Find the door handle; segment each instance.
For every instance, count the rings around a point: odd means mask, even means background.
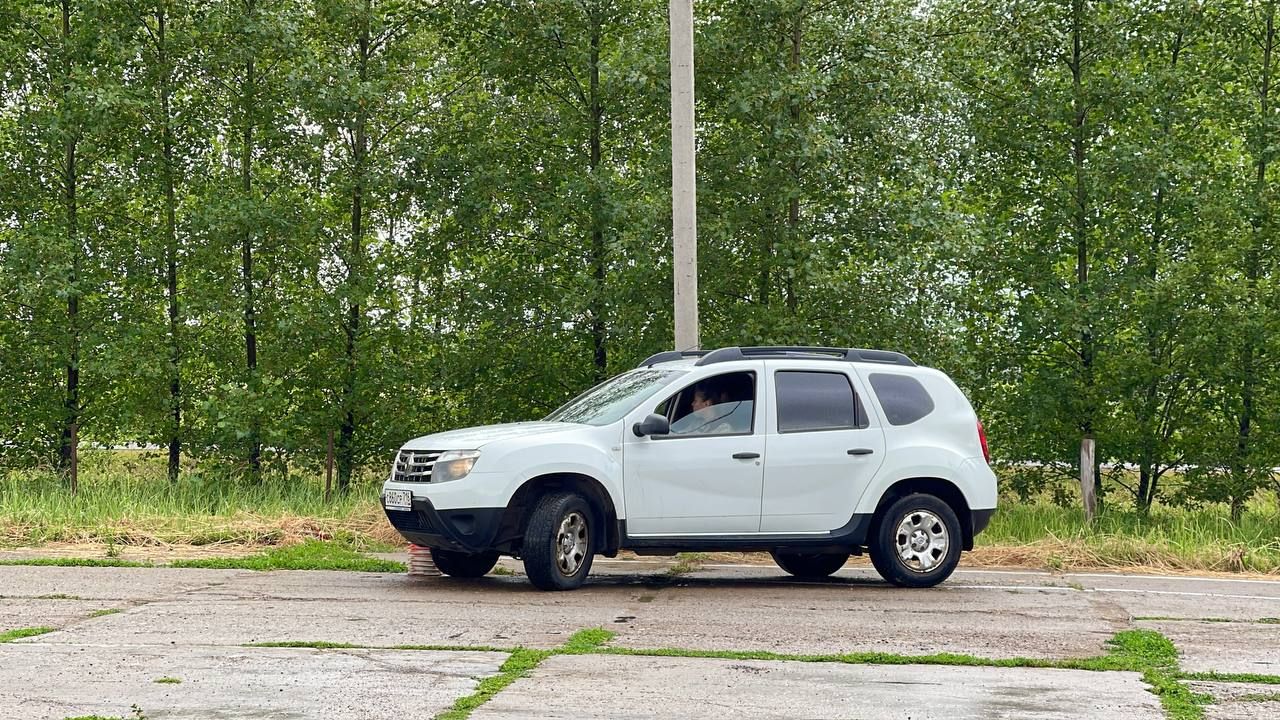
[[[867,448],[854,448],[847,451],[849,455],[857,456],[873,454],[873,449]]]
[[[760,457],[760,453],[754,452],[739,452],[732,455],[733,459],[756,459]]]

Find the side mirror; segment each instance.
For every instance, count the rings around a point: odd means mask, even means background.
[[[642,437],[656,435],[666,435],[670,433],[670,425],[668,420],[665,416],[654,413],[650,414],[641,421],[633,425],[633,431],[637,437]]]

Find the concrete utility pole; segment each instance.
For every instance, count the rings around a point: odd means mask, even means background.
[[[679,350],[699,349],[696,219],[696,181],[694,107],[693,0],[669,0],[672,127],[672,163],[674,304],[675,348]]]

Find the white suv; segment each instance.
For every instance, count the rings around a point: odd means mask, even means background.
[[[804,347],[729,347],[707,352],[664,352],[582,394],[541,421],[486,426],[426,435],[403,445],[381,497],[388,519],[410,543],[431,548],[438,569],[454,577],[479,577],[492,569],[501,553],[522,558],[530,581],[542,590],[580,587],[597,553],[612,557],[622,548],[641,554],[669,555],[681,551],[769,551],[782,569],[799,577],[826,577],[865,548],[882,577],[899,586],[929,587],[946,579],[994,513],[998,493],[982,427],[966,397],[943,372],[918,366],[900,352]]]

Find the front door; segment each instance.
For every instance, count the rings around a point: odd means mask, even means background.
[[[654,536],[729,535],[755,533],[759,530],[764,469],[764,409],[757,399],[761,372],[742,371],[705,377],[690,383],[655,406],[642,408],[639,417],[654,411],[669,417],[672,433],[666,436],[636,437],[627,426],[624,456],[624,475],[628,536]]]

